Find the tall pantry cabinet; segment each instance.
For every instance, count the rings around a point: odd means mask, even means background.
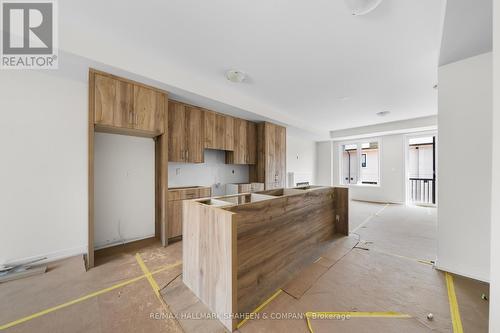
[[[250,177],[252,182],[260,182],[265,184],[265,190],[269,189],[282,188],[286,187],[286,128],[269,122],[266,122],[257,124],[257,155],[256,164],[250,168]]]

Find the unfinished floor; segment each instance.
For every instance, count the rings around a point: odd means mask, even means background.
[[[351,239],[357,245],[332,262],[319,270],[307,269],[297,274],[298,292],[281,292],[260,311],[260,318],[247,321],[239,328],[240,332],[321,332],[452,332],[452,323],[444,273],[434,269],[427,261],[435,259],[436,210],[431,208],[376,204],[352,201],[350,209]],[[207,310],[196,298],[182,287],[181,279],[182,244],[178,242],[163,249],[158,243],[147,244],[139,249],[131,247],[123,252],[100,258],[97,267],[85,273],[81,256],[50,264],[46,274],[0,284],[0,329],[12,332],[223,332],[222,326],[215,320],[200,318]],[[488,284],[456,276],[454,282],[464,332],[487,332],[488,314],[488,301],[481,298],[488,293]],[[332,312],[364,311],[383,312],[393,311],[407,314],[411,318],[351,318],[347,320],[325,319],[311,319],[309,329],[303,315],[307,312]],[[425,317],[431,312],[434,316],[432,322]],[[154,292],[155,282],[160,290],[159,295]],[[177,314],[179,318],[169,315],[170,310]],[[152,279],[147,279],[146,272],[152,273]]]

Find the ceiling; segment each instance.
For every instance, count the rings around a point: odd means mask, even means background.
[[[445,0],[384,0],[376,10],[364,16],[351,16],[342,0],[295,1],[283,0],[253,1],[231,0],[197,1],[193,0],[158,0],[128,1],[67,0],[59,2],[60,47],[65,51],[145,77],[165,85],[177,97],[199,104],[223,105],[228,110],[239,110],[310,131],[325,133],[329,131],[437,114],[437,92],[433,87],[437,82],[437,71]],[[225,80],[224,72],[232,67],[247,72],[250,80],[240,85]],[[375,114],[384,110],[392,112],[383,119]]]
[[[446,13],[444,21],[443,33],[440,57],[440,65],[444,65],[470,57],[491,51],[493,42],[493,0],[448,0],[446,7]]]

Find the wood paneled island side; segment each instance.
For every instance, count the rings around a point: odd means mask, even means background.
[[[303,268],[312,263],[310,255],[316,249],[333,241],[337,234],[348,236],[348,188],[308,186],[300,188],[277,189],[253,193],[185,201],[183,205],[183,282],[193,291],[195,295],[213,311],[227,328],[232,331],[243,318],[244,314],[252,312],[255,308],[290,280]]]

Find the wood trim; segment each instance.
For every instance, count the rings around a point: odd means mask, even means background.
[[[89,70],[89,79],[88,104],[89,108],[88,123],[88,247],[86,259],[86,265],[87,269],[94,267],[94,112],[95,102],[94,104],[95,96],[95,73]]]
[[[216,210],[192,200],[184,200],[183,205],[183,215],[185,219],[183,226],[183,282],[214,312],[220,315],[220,321],[228,328],[234,328],[236,321],[223,316],[236,312],[236,303],[235,295],[229,294],[235,291],[236,272],[235,266],[236,254],[232,252],[235,248],[236,232],[236,227],[232,220],[233,213],[223,210]]]
[[[168,245],[167,229],[168,173],[168,95],[166,91],[106,73],[90,68],[89,71],[89,77],[88,108],[89,112],[88,121],[88,248],[86,258],[86,265],[87,269],[94,267],[94,157],[94,135],[95,131],[117,134],[147,137],[152,137],[155,141],[155,238],[160,239],[164,247]],[[164,108],[164,130],[163,134],[158,132],[154,133],[139,130],[119,128],[108,126],[95,125],[94,117],[95,101],[95,74],[103,75],[115,79],[141,86],[162,93],[165,99]]]
[[[161,201],[160,205],[161,213],[161,239],[163,247],[168,245],[168,234],[167,236],[168,224],[167,212],[168,206],[168,149],[167,151],[168,143],[168,136],[165,132],[160,138],[161,144],[161,166],[162,170],[161,175],[160,195]]]
[[[149,89],[168,95],[168,92],[165,90],[136,81],[132,80],[122,77],[108,73],[92,68],[89,68],[89,71],[94,74],[98,74],[104,76],[117,80],[129,83]]]
[[[104,133],[124,135],[142,137],[150,138],[154,138],[161,135],[163,133],[161,132],[155,132],[137,129],[129,128],[116,127],[112,126],[97,124],[95,124],[95,132],[100,132]]]

